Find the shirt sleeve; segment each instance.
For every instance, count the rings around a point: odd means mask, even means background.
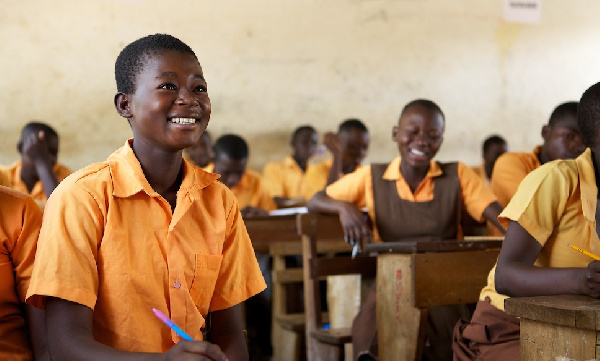
[[[226,221],[227,232],[223,248],[223,259],[216,283],[215,290],[210,306],[209,311],[215,311],[225,309],[233,306],[262,291],[267,287],[259,267],[251,242],[244,223],[241,217],[237,200],[231,195],[230,208]]]
[[[96,302],[99,281],[98,274],[98,245],[102,237],[104,225],[104,217],[93,196],[84,189],[73,182],[62,182],[54,191],[46,206],[38,243],[38,248],[30,286],[27,295],[27,302],[38,308],[43,308],[47,296],[59,298],[84,305],[94,310]]]
[[[322,190],[326,187],[327,183],[327,178],[329,173],[329,169],[325,163],[316,164],[308,168],[305,176],[304,181],[305,199],[308,200],[318,192]]]
[[[496,200],[496,198],[489,188],[485,184],[483,180],[470,168],[464,164],[459,162],[458,165],[458,175],[461,186],[461,193],[464,206],[466,210],[472,218],[481,222],[484,220],[483,213],[488,206]]]
[[[330,185],[326,189],[326,194],[333,199],[344,201],[354,204],[357,208],[361,209],[366,206],[367,181],[371,176],[371,166],[364,166],[351,173],[346,175]]]
[[[520,183],[529,172],[526,165],[523,161],[519,154],[511,153],[505,153],[498,158],[495,164],[490,182],[490,189],[498,199],[499,203],[505,208],[517,190]]]
[[[569,167],[564,163],[557,164],[546,164],[533,171],[524,179],[508,205],[500,215],[499,220],[506,228],[510,220],[518,222],[525,230],[543,246],[554,230],[564,212],[566,206],[576,187],[577,177],[568,175]]]

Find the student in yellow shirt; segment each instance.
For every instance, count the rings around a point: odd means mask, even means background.
[[[270,162],[265,165],[263,169],[263,180],[266,186],[279,208],[301,206],[305,204],[304,193],[304,178],[309,166],[309,159],[315,154],[317,145],[317,132],[312,126],[304,125],[295,129],[292,135],[290,143],[293,149],[293,153],[285,157],[282,161],[276,162]]]
[[[472,168],[484,181],[488,187],[489,186],[493,168],[497,160],[500,156],[508,151],[508,146],[505,139],[498,135],[491,135],[485,139],[482,145],[482,154],[483,160],[481,164]]]
[[[589,148],[576,158],[547,162],[527,175],[498,219],[508,227],[496,266],[489,273],[487,286],[483,288],[474,314],[470,322],[460,321],[457,325],[453,342],[454,360],[503,361],[519,361],[519,345],[520,331],[518,318],[507,315],[504,311],[504,300],[508,297],[567,294],[583,294],[600,298],[600,263],[568,247],[569,243],[596,254],[600,254],[600,244],[597,221],[600,217],[598,206],[598,189],[600,182],[598,167],[600,163],[600,82],[584,92],[577,110],[577,119],[583,143]]]

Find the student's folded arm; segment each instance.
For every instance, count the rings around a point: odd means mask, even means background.
[[[600,298],[600,262],[591,262],[587,268],[559,268],[537,267],[534,263],[540,252],[542,247],[518,222],[510,221],[497,263],[495,278],[496,289],[499,293],[514,297],[565,294],[585,294]]]
[[[48,351],[47,338],[47,331],[45,315],[45,311],[34,308],[33,306],[27,305],[26,308],[28,322],[34,354],[34,359],[37,361],[50,361],[51,359]]]
[[[364,214],[355,206],[351,203],[344,201],[334,199],[328,196],[325,191],[319,191],[309,201],[307,204],[309,211],[313,212],[334,213],[338,213],[345,235],[350,242],[363,240],[367,242],[370,241],[371,232],[366,221]]]
[[[239,304],[232,307],[222,310],[210,312],[210,328],[208,337],[208,341],[218,345],[227,356],[228,360],[238,360],[242,361],[250,359],[243,331],[241,307]]]
[[[498,217],[504,208],[496,201],[494,201],[485,208],[483,212],[483,216],[497,228],[504,235],[506,231],[498,220]]]
[[[187,356],[186,360],[204,360],[223,361],[227,359],[218,346],[206,342],[188,341],[181,341],[164,354],[154,353],[140,353],[121,351],[95,341],[93,337],[93,310],[85,306],[58,298],[48,298],[46,306],[48,337],[48,344],[51,358],[55,360],[84,361],[158,361],[177,360]]]

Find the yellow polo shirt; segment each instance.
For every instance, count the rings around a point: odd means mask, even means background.
[[[9,183],[7,186],[23,193],[29,194],[35,200],[44,203],[47,199],[41,181],[36,182],[30,193],[28,191],[27,186],[21,179],[22,161],[18,161],[7,167],[0,167],[1,178],[8,179]],[[73,172],[64,165],[57,163],[53,169],[58,181],[60,182]]]
[[[266,188],[272,197],[297,198],[304,198],[304,180],[305,174],[290,154],[281,161],[277,162],[269,162],[264,167],[262,177]],[[307,168],[307,173],[310,168],[310,164]]]

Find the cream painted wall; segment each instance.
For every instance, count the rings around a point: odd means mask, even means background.
[[[542,22],[537,25],[508,24],[501,20],[501,1],[461,0],[291,0],[217,1],[195,0],[162,1],[154,0],[39,0],[3,1],[0,11],[0,43],[2,47],[0,84],[5,91],[0,102],[0,163],[9,163],[18,158],[15,148],[21,126],[33,118],[49,122],[61,132],[61,161],[74,169],[104,159],[130,136],[129,126],[115,113],[112,101],[115,90],[113,71],[115,57],[124,45],[148,33],[165,32],[181,38],[195,50],[203,66],[213,105],[213,114],[208,128],[215,136],[227,132],[241,133],[251,145],[251,167],[259,170],[266,161],[280,158],[289,152],[288,137],[295,125],[311,123],[321,132],[335,128],[346,117],[361,117],[369,126],[373,140],[367,161],[386,161],[398,154],[390,133],[405,102],[422,96],[438,102],[448,118],[445,142],[437,159],[479,163],[481,139],[494,131],[506,137],[512,150],[529,150],[540,141],[540,129],[557,103],[577,99],[587,87],[600,80],[600,26],[596,17],[600,12],[600,2],[593,0],[542,0]]]

